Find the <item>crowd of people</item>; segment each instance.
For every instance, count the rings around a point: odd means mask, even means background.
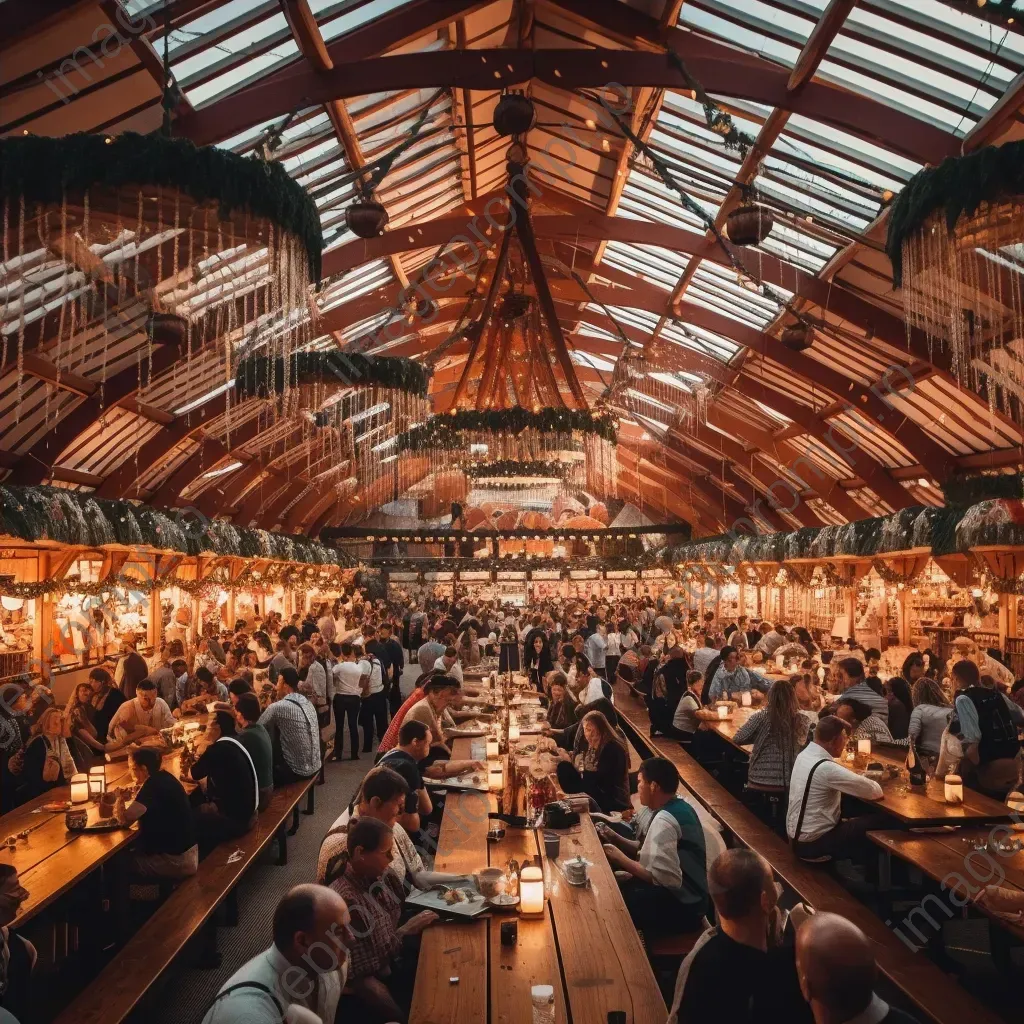
[[[911,653],[897,678],[879,681],[879,653],[849,641],[834,650],[803,628],[738,620],[725,625],[650,598],[610,602],[551,601],[524,611],[489,601],[370,602],[358,596],[285,619],[273,614],[224,634],[191,638],[183,624],[141,671],[98,664],[62,710],[43,687],[27,687],[5,706],[3,767],[20,801],[41,795],[103,757],[127,754],[135,789],[115,812],[123,823],[139,822],[131,870],[140,877],[187,878],[215,846],[251,830],[276,787],[318,775],[325,758],[374,759],[355,796],[323,838],[314,878],[286,894],[275,912],[271,947],[229,979],[206,1014],[205,1024],[263,1021],[407,1020],[415,974],[417,937],[437,918],[405,909],[406,890],[459,879],[431,870],[443,800],[430,796],[429,783],[485,765],[452,758],[452,737],[461,720],[489,715],[462,671],[487,658],[530,679],[547,709],[545,739],[555,753],[557,786],[564,794],[584,794],[633,921],[644,933],[706,930],[680,972],[670,1021],[702,1020],[727,997],[734,1016],[753,1021],[766,1012],[821,1022],[907,1020],[874,993],[874,964],[865,938],[849,922],[826,915],[790,916],[790,942],[776,934],[778,893],[769,868],[751,851],[727,850],[717,821],[682,788],[677,767],[665,757],[648,758],[631,777],[628,745],[614,704],[616,687],[645,700],[654,736],[681,743],[699,760],[709,759],[708,704],[749,694],[756,709],[734,739],[752,745],[746,786],[783,795],[784,827],[798,856],[811,860],[855,856],[876,815],[842,818],[843,794],[870,804],[882,789],[840,763],[845,748],[859,737],[909,746],[935,771],[956,767],[979,787],[1002,796],[1019,780],[1021,708],[978,656],[960,657],[946,667],[935,658]],[[198,706],[210,709],[187,787],[161,766],[166,732]],[[781,654],[802,666],[789,678],[769,680],[766,664]],[[407,665],[417,676],[407,697],[400,688]],[[291,988],[281,989],[290,969],[298,970]]]

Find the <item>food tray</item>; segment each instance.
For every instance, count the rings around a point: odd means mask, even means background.
[[[436,889],[422,891],[413,889],[406,898],[406,903],[422,909],[429,909],[441,915],[449,915],[461,918],[470,919],[491,909],[489,903],[482,897],[472,902],[463,902],[450,904],[445,901],[443,893]],[[474,886],[467,883],[456,888],[470,890],[478,893]]]

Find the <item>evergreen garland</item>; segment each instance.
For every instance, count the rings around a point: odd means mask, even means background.
[[[902,287],[902,248],[908,238],[921,230],[926,220],[937,211],[943,211],[948,231],[952,231],[961,214],[973,215],[983,202],[993,202],[1024,194],[1024,141],[1013,141],[1000,146],[991,146],[963,156],[949,157],[933,168],[924,168],[912,177],[890,206],[886,248],[892,267],[894,288]]]
[[[333,350],[326,352],[298,352],[289,356],[287,368],[283,357],[249,356],[240,362],[236,371],[235,388],[240,397],[254,396],[268,397],[272,394],[282,394],[286,389],[302,385],[336,386],[341,388],[372,386],[404,391],[422,397],[427,395],[430,376],[429,370],[417,361],[403,357],[383,357]]]
[[[461,432],[487,432],[515,435],[530,429],[550,434],[578,432],[595,434],[614,444],[616,439],[615,420],[609,415],[594,415],[591,411],[547,408],[535,413],[518,406],[510,409],[489,411],[465,410],[435,416],[425,423],[397,434],[397,445],[399,452],[429,448],[457,448],[462,446]]]
[[[980,474],[950,478],[943,485],[942,490],[947,505],[966,508],[983,501],[1001,498],[1024,499],[1024,476],[1020,472],[1009,474]]]
[[[94,187],[111,188],[158,186],[176,189],[200,203],[216,201],[224,218],[235,212],[247,211],[255,217],[265,218],[300,239],[306,249],[312,280],[320,280],[323,239],[317,205],[279,163],[239,155],[215,146],[197,147],[187,139],[127,132],[117,136],[81,133],[61,137],[15,136],[0,139],[0,200],[23,200],[27,204],[60,204],[66,195],[76,195]]]
[[[464,475],[473,479],[496,477],[564,477],[570,468],[570,464],[557,461],[529,461],[503,460],[488,464],[474,464],[463,468]]]
[[[300,535],[295,536],[235,526],[223,520],[207,520],[182,509],[164,511],[131,501],[103,499],[62,488],[0,485],[0,535],[12,536],[31,543],[46,540],[74,546],[99,547],[110,544],[171,550],[188,555],[206,553],[318,565],[353,565],[352,559],[341,551]]]

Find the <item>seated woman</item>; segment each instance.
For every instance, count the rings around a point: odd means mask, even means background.
[[[117,739],[111,739],[104,743],[99,740],[96,724],[96,709],[93,703],[93,693],[91,683],[83,682],[76,686],[74,696],[66,710],[69,738],[78,744],[92,756],[117,750],[135,740],[139,734],[133,733]]]
[[[552,672],[547,677],[547,682],[546,686],[550,700],[547,712],[547,723],[553,729],[563,729],[577,722],[576,712],[578,705],[569,692],[566,677],[561,672]]]
[[[51,707],[44,711],[32,729],[33,737],[25,749],[23,762],[18,773],[18,802],[22,803],[41,795],[51,789],[70,783],[71,778],[78,770],[68,745],[64,718],[59,708]]]
[[[884,693],[886,697],[888,706],[888,727],[894,739],[905,739],[908,735],[910,717],[913,711],[913,704],[911,690],[906,680],[901,677],[892,677],[884,685]]]
[[[788,790],[793,764],[798,753],[805,745],[809,724],[808,719],[799,712],[793,683],[787,679],[774,682],[769,692],[765,708],[754,712],[735,734],[733,741],[737,746],[753,743],[748,770],[748,785],[755,787],[768,787]]]
[[[195,824],[203,856],[221,841],[246,834],[256,822],[259,800],[259,785],[257,772],[249,753],[236,737],[235,717],[228,711],[216,711],[208,720],[207,729],[199,744],[200,754],[191,770],[191,778],[198,783],[206,780],[205,789],[201,787],[192,794],[192,802],[196,809]]]
[[[400,927],[399,922],[404,900],[403,885],[390,869],[394,856],[394,837],[391,828],[381,820],[368,816],[358,818],[348,831],[345,858],[339,863],[337,874],[330,886],[345,899],[351,918],[351,930],[354,937],[349,949],[348,989],[354,994],[348,1006],[339,1011],[339,1019],[407,1022],[416,965],[415,951],[403,945],[421,934],[438,916],[432,911],[421,911]],[[414,955],[403,955],[400,964],[397,957],[400,952]]]
[[[119,824],[126,825],[139,821],[139,838],[132,850],[131,871],[145,877],[184,878],[195,874],[198,869],[199,851],[189,798],[177,777],[162,768],[161,754],[150,746],[132,751],[129,761],[133,781],[140,787],[138,794],[118,815]]]
[[[94,723],[98,740],[102,743],[107,742],[109,725],[117,710],[127,699],[124,693],[114,686],[113,676],[104,668],[98,667],[91,670],[89,674],[89,683],[93,692],[92,702],[95,709]]]
[[[631,805],[629,792],[628,769],[629,760],[625,744],[600,711],[587,711],[580,724],[579,734],[583,739],[579,752],[572,755],[561,751],[556,771],[559,785],[566,794],[584,793],[604,812],[629,809]]]
[[[695,668],[686,673],[686,689],[680,698],[673,716],[672,724],[666,731],[666,735],[688,745],[693,741],[700,726],[700,720],[696,714],[702,708],[701,699],[704,683],[703,673]]]
[[[939,683],[935,680],[922,675],[914,683],[912,693],[914,708],[911,714],[908,729],[908,738],[913,740],[917,752],[928,769],[933,769],[937,762],[942,744],[942,736],[951,719],[953,708],[946,698]]]

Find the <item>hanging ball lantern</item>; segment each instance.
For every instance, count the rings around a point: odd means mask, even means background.
[[[727,217],[727,233],[730,241],[736,246],[752,246],[760,243],[769,236],[775,220],[770,210],[756,204],[745,204],[731,211]]]
[[[168,346],[184,351],[188,326],[188,322],[185,318],[173,313],[155,311],[150,313],[147,319],[147,331],[154,344]]]
[[[369,239],[382,235],[390,219],[384,206],[375,200],[360,199],[350,204],[345,211],[347,225],[358,238]]]
[[[813,343],[813,332],[806,324],[798,322],[783,329],[780,338],[781,345],[792,352],[801,352],[811,347]]]
[[[432,318],[437,312],[437,303],[432,299],[422,296],[418,296],[414,305],[414,314],[421,319]]]
[[[502,296],[499,305],[498,316],[504,321],[509,322],[521,318],[529,312],[531,304],[530,296],[520,293],[508,292]]]
[[[502,136],[517,136],[526,133],[533,125],[535,118],[535,108],[531,99],[521,92],[506,92],[500,99],[495,108],[493,118],[493,125],[498,134]]]

